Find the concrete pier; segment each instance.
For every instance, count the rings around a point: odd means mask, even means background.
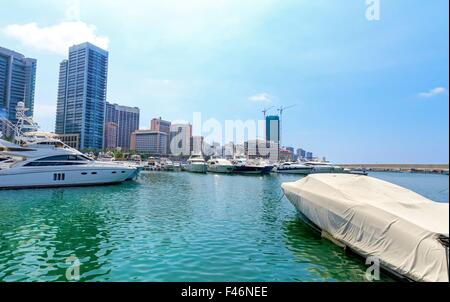
[[[381,172],[402,172],[429,173],[448,174],[449,170],[449,164],[340,164],[338,165],[345,168]]]

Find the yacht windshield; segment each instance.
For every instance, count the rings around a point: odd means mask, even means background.
[[[78,165],[82,165],[92,160],[87,157],[83,155],[59,155],[57,156],[53,156],[42,158],[26,164],[24,165],[25,167],[48,166],[61,166]]]

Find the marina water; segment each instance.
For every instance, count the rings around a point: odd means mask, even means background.
[[[151,172],[141,174],[138,180],[115,186],[55,189],[0,191],[0,281],[66,281],[67,260],[74,256],[79,260],[80,281],[342,281],[363,281],[367,267],[361,259],[346,253],[311,229],[301,221],[293,206],[282,195],[280,188],[282,182],[298,180],[299,176],[279,175],[257,176],[203,175],[184,173],[165,173]],[[370,175],[407,187],[437,202],[449,202],[449,178],[443,175],[400,173],[374,173]],[[389,277],[382,274],[381,279],[389,281]]]

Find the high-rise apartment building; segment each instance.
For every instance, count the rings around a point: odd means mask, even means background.
[[[105,115],[107,84],[108,62],[108,52],[90,43],[84,43],[69,48],[69,59],[61,62],[59,72],[59,78],[57,108],[57,112],[55,130],[56,134],[80,134],[80,149],[103,149]]]
[[[137,152],[145,154],[160,156],[167,155],[167,147],[168,137],[166,133],[158,131],[148,130],[139,130],[134,132],[131,136],[131,140],[130,149]]]
[[[118,140],[118,130],[119,128],[117,124],[113,122],[107,122],[105,125],[105,133],[104,148],[107,149],[115,149],[119,146],[117,144]],[[131,140],[131,136],[130,134],[130,138]]]
[[[171,122],[169,121],[162,120],[161,116],[160,118],[156,118],[152,119],[151,124],[151,130],[153,131],[157,131],[165,133],[167,135],[167,139],[170,140]],[[168,143],[167,146],[166,154],[170,154],[170,143]]]
[[[271,142],[279,144],[280,136],[280,117],[278,116],[267,116],[266,119],[266,140],[267,142]]]
[[[298,149],[297,150],[297,157],[300,159],[305,159],[306,157],[306,151],[300,148]]]
[[[280,147],[280,134],[281,136],[280,129],[281,131],[280,122],[280,117],[278,116],[267,116],[266,119],[266,140],[267,146],[271,151],[270,158],[275,161],[279,159],[280,155],[279,151]]]
[[[107,101],[106,106],[106,110],[105,127],[109,123],[114,123],[117,127],[117,134],[115,143],[105,144],[105,148],[113,148],[108,146],[114,145],[119,148],[123,150],[129,150],[130,148],[131,134],[139,129],[140,117],[140,109],[136,107],[131,107],[108,103]],[[105,141],[106,137],[108,131],[105,131]]]
[[[26,108],[28,108],[27,115],[32,116],[34,111],[34,103],[35,85],[37,61],[35,59],[27,58],[21,54],[5,48],[0,47],[0,113],[2,114],[13,123],[17,123],[16,114],[16,107],[18,102],[23,102]]]

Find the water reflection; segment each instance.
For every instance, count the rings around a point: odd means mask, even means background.
[[[365,281],[364,275],[366,269],[363,259],[346,252],[326,239],[322,238],[320,233],[308,225],[298,217],[286,219],[283,225],[283,229],[285,236],[285,244],[295,257],[296,262],[309,265],[308,270],[310,273],[308,280],[324,281],[325,280],[334,280],[338,281],[355,280]],[[388,281],[392,279],[382,274],[381,281]]]
[[[0,224],[0,231],[2,239],[1,254],[9,253],[4,257],[0,257],[0,265],[4,266],[0,279],[7,281],[16,281],[34,279],[45,281],[66,281],[67,257],[74,255],[81,260],[82,266],[81,271],[90,272],[81,276],[82,280],[89,280],[94,272],[101,270],[103,263],[98,263],[99,259],[96,254],[103,249],[108,236],[105,226],[105,221],[101,214],[101,200],[96,199],[99,195],[97,189],[86,190],[77,195],[73,194],[74,190],[35,190],[2,192],[0,219],[4,223]],[[103,198],[108,197],[102,194]]]
[[[322,281],[326,280],[349,281],[364,281],[365,264],[361,259],[350,256],[312,230],[299,220],[295,208],[281,194],[280,186],[281,182],[298,180],[298,176],[286,175],[258,176],[200,175],[188,173],[163,173],[151,172],[142,174],[136,182],[128,182],[117,186],[13,191],[0,191],[0,281],[65,281],[66,259],[74,254],[81,262],[81,281]]]

